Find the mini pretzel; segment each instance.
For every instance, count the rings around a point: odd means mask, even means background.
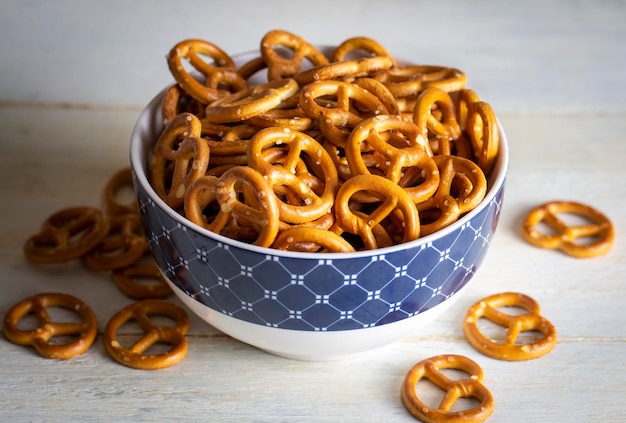
[[[595,209],[587,205],[575,202],[565,201],[555,201],[543,204],[532,210],[525,218],[522,225],[522,234],[525,240],[535,246],[547,249],[557,249],[571,256],[578,258],[588,258],[606,254],[612,247],[615,236],[613,225],[607,216]],[[569,226],[558,214],[572,214],[580,216],[591,222],[590,224]],[[538,223],[545,223],[554,230],[555,234],[543,233],[537,229]],[[590,240],[590,242],[580,242],[580,238]]]
[[[539,305],[531,297],[517,293],[507,292],[493,295],[483,299],[472,306],[467,312],[463,325],[465,335],[470,344],[481,353],[493,358],[510,361],[519,361],[537,358],[550,352],[556,344],[557,338],[555,328],[548,320],[541,316]],[[478,321],[482,316],[496,324],[506,328],[506,335],[503,342],[498,342],[483,335],[478,328]],[[520,345],[517,341],[520,334],[525,331],[537,331],[542,333],[543,337],[531,343]],[[517,315],[507,314],[498,310],[498,307],[520,307],[526,310],[526,313]]]
[[[420,222],[416,207],[408,193],[395,183],[384,177],[370,174],[354,175],[340,187],[335,200],[335,212],[337,221],[331,230],[336,233],[347,232],[360,236],[366,249],[379,249],[373,229],[384,219],[394,213],[400,213],[402,217],[403,236],[401,242],[406,242],[416,239],[420,236]],[[379,201],[374,210],[366,214],[360,214],[351,209],[351,199],[353,195],[365,190],[369,195],[376,197]]]
[[[104,208],[108,215],[112,215],[132,213],[138,213],[137,204],[134,200],[128,204],[124,204],[119,200],[119,193],[125,189],[133,190],[133,186],[132,171],[130,167],[125,167],[112,175],[107,183],[103,192],[103,201]]]
[[[229,55],[214,44],[207,41],[196,39],[189,39],[176,44],[170,51],[167,58],[168,66],[177,83],[191,96],[202,103],[207,104],[232,92],[236,92],[247,88],[247,83],[237,71],[235,63]],[[206,77],[206,85],[202,84],[187,72],[182,63],[182,59],[187,59],[193,67]],[[202,60],[201,55],[207,56],[215,60],[215,65],[211,65]]]
[[[419,93],[427,88],[436,87],[447,92],[453,92],[464,88],[467,82],[467,77],[465,73],[458,69],[440,66],[424,65],[410,65],[394,67],[375,77],[380,80],[398,97],[408,97]]]
[[[338,175],[332,159],[326,150],[314,139],[303,133],[283,128],[266,128],[259,131],[252,139],[249,146],[248,154],[249,166],[264,174],[275,192],[278,187],[288,187],[299,200],[296,204],[282,201],[279,197],[275,197],[280,204],[279,208],[280,220],[290,223],[298,223],[309,222],[325,215],[332,207],[338,186]],[[303,155],[309,158],[311,162],[311,169],[319,169],[318,177],[323,180],[323,191],[318,195],[313,188],[313,183],[309,184],[310,178],[305,179],[295,170],[302,160]],[[286,157],[277,165],[273,164],[262,152],[276,145],[287,148]]]
[[[401,116],[387,115],[381,115],[363,121],[353,130],[348,139],[346,146],[346,158],[352,175],[371,173],[363,160],[361,149],[364,144],[370,146],[378,155],[382,164],[377,165],[387,178],[398,185],[406,168],[419,168],[425,179],[415,186],[404,187],[415,203],[423,202],[432,196],[436,191],[439,185],[439,170],[437,165],[431,157],[430,148],[427,142],[421,135],[418,127],[410,120]],[[396,141],[401,136],[406,145],[398,148],[389,141],[393,141],[392,135],[396,137]]]
[[[271,247],[282,250],[314,252],[352,252],[356,250],[350,243],[340,236],[328,230],[313,227],[297,226],[285,230],[279,233]]]
[[[135,263],[126,268],[114,270],[112,273],[113,280],[118,289],[131,298],[139,300],[154,298],[164,298],[172,294],[172,290],[165,280],[156,263]],[[143,283],[144,280],[156,281],[156,283]]]
[[[267,112],[275,108],[284,100],[296,94],[299,89],[298,83],[293,79],[281,79],[279,80],[274,80],[265,84],[255,86],[221,98],[209,104],[205,110],[206,116],[210,121],[218,123],[242,121],[254,116]]]
[[[136,302],[122,309],[110,319],[103,334],[104,345],[107,352],[113,359],[119,363],[132,368],[147,370],[159,369],[171,366],[179,362],[186,356],[188,347],[185,336],[189,328],[189,321],[187,313],[181,308],[172,303],[163,300],[149,299]],[[146,334],[129,348],[125,348],[117,339],[117,331],[125,324],[132,320],[136,321]],[[148,349],[156,343],[164,343],[169,344],[173,347],[166,352],[158,354],[144,354]],[[150,318],[154,315],[167,317],[176,321],[175,326],[159,326]]]
[[[202,125],[197,117],[188,113],[178,115],[170,122],[162,133],[153,149],[150,167],[150,180],[157,194],[172,208],[177,209],[183,205],[186,188],[196,179],[205,174],[209,161],[209,148],[205,140],[200,138]],[[173,163],[173,169],[170,176],[167,171]]]
[[[490,105],[485,102],[479,101],[472,104],[468,111],[466,127],[466,132],[479,165],[483,170],[485,174],[489,174],[495,163],[497,157],[499,146],[499,132],[496,117]]]
[[[148,249],[148,244],[144,234],[139,214],[124,214],[110,217],[110,230],[106,237],[92,249],[83,256],[83,260],[86,265],[93,269],[100,270],[112,270],[126,267],[136,262],[145,254]]]
[[[268,68],[268,81],[286,78],[291,78],[303,69],[303,62],[305,59],[315,66],[327,64],[328,60],[324,54],[311,44],[302,38],[296,35],[283,30],[273,30],[265,34],[261,41],[260,52]],[[280,50],[285,48],[290,50],[289,57],[284,57],[280,54]]]
[[[422,361],[414,365],[407,374],[404,380],[401,391],[401,399],[407,410],[415,417],[424,423],[465,423],[484,422],[494,411],[494,401],[491,393],[483,384],[483,371],[478,364],[466,357],[458,355],[439,355]],[[436,407],[431,407],[420,399],[416,392],[416,383],[425,378],[445,392],[440,404]],[[451,410],[459,398],[474,398],[480,403],[476,406],[469,409],[455,411]],[[469,378],[457,379],[452,379],[445,373],[440,370],[444,369],[457,369],[468,374]]]
[[[439,216],[435,221],[428,223],[423,223],[421,229],[422,236],[430,234],[451,224],[464,214],[476,207],[483,199],[487,190],[487,182],[485,176],[480,167],[470,160],[457,156],[437,155],[433,158],[439,169],[440,177],[440,182],[436,192],[430,199],[416,205],[420,212],[435,209],[439,209]],[[461,191],[455,193],[455,181],[459,178],[468,178],[467,184]]]
[[[425,138],[436,137],[438,143],[437,154],[443,155],[447,155],[451,154],[451,150],[450,141],[458,138],[461,132],[456,118],[455,107],[453,102],[449,94],[438,88],[428,88],[422,92],[419,96],[414,110],[413,119]],[[433,109],[436,104],[437,110],[441,111],[441,117],[437,119],[433,113]]]
[[[33,346],[41,356],[54,359],[69,359],[86,352],[93,343],[97,335],[98,329],[98,324],[96,316],[92,309],[80,299],[66,294],[56,293],[43,293],[23,300],[11,308],[7,313],[4,319],[3,326],[4,333],[7,339],[15,344]],[[59,307],[72,311],[81,317],[82,322],[52,322],[47,309],[51,307]],[[22,330],[18,328],[19,321],[30,314],[34,315],[38,322],[38,327],[30,330]],[[72,336],[77,338],[70,342],[62,344],[48,342],[54,337]]]
[[[110,223],[105,214],[99,209],[91,207],[70,207],[56,212],[46,219],[38,233],[28,238],[23,247],[24,254],[31,261],[42,263],[53,263],[66,262],[83,256],[105,238],[109,231]]]

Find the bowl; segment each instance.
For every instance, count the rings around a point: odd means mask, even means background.
[[[140,114],[130,140],[130,159],[138,205],[150,248],[158,266],[175,293],[189,309],[215,328],[238,340],[275,355],[299,360],[316,361],[341,359],[395,342],[407,336],[418,334],[420,328],[434,320],[451,306],[475,276],[484,259],[497,226],[502,204],[509,156],[505,133],[500,125],[500,142],[498,159],[488,181],[488,190],[481,204],[451,225],[414,241],[380,249],[347,253],[310,253],[285,251],[255,246],[210,232],[186,219],[158,197],[148,180],[149,155],[163,126],[159,108],[167,87],[154,98]],[[233,57],[239,65],[254,57],[253,52]]]

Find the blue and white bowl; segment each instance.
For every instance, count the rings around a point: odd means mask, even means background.
[[[154,258],[177,296],[196,314],[217,329],[241,341],[280,356],[304,360],[321,360],[338,359],[388,344],[419,332],[419,328],[434,319],[449,307],[473,278],[483,261],[497,225],[503,198],[508,159],[507,138],[500,127],[499,157],[490,178],[486,197],[479,206],[450,226],[415,241],[381,249],[348,253],[308,253],[283,251],[255,246],[213,233],[191,222],[164,203],[151,187],[147,175],[151,150],[163,126],[159,111],[164,91],[153,99],[141,114],[131,137],[130,156],[139,208]],[[234,58],[241,63],[251,59],[251,54]]]

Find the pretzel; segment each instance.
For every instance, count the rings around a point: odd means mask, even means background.
[[[465,73],[458,69],[448,67],[428,65],[409,65],[393,67],[375,77],[385,84],[396,97],[407,97],[418,94],[427,88],[436,87],[447,92],[453,92],[464,88],[467,82],[467,77]]]
[[[137,262],[125,268],[117,269],[112,272],[112,277],[115,284],[119,290],[129,297],[138,300],[154,298],[164,298],[173,293],[160,271],[158,266],[154,262],[146,263],[141,263]],[[156,281],[156,283],[143,283],[143,281]]]
[[[475,103],[481,100],[477,93],[473,90],[468,88],[465,88],[458,91],[457,94],[455,104],[457,119],[459,126],[462,130],[466,130],[467,119],[469,112],[469,110],[474,103]]]
[[[429,223],[422,224],[421,229],[422,236],[433,233],[451,224],[464,214],[476,207],[483,199],[487,190],[487,182],[485,176],[480,167],[470,160],[457,156],[437,155],[432,158],[439,168],[440,180],[437,190],[433,196],[427,200],[416,205],[420,212],[436,209],[439,211],[439,218]],[[455,181],[459,178],[468,178],[467,183],[463,185],[466,188],[455,194]]]
[[[590,258],[608,253],[613,245],[615,235],[613,225],[609,218],[599,211],[587,205],[569,201],[553,201],[541,205],[532,210],[525,218],[522,224],[522,234],[525,240],[534,246],[547,249],[557,249],[571,256],[578,258]],[[560,214],[571,214],[579,216],[591,223],[580,225],[570,225],[558,215]],[[546,224],[556,232],[554,234],[542,233],[536,226],[541,223]]]
[[[161,104],[161,115],[164,127],[178,114],[186,112],[191,113],[199,117],[204,117],[204,105],[186,93],[184,89],[177,83],[167,89],[164,94],[163,100]]]
[[[348,232],[358,236],[362,239],[365,249],[374,249],[379,248],[374,231],[375,226],[381,223],[381,221],[393,213],[400,212],[402,221],[403,235],[401,242],[406,242],[416,239],[420,236],[420,223],[417,210],[409,194],[395,183],[384,177],[370,174],[363,174],[352,177],[343,184],[337,193],[335,201],[335,212],[337,221],[330,230],[336,233]],[[376,197],[379,201],[374,210],[366,214],[358,214],[350,208],[350,197],[361,191],[365,191],[370,195]]]
[[[54,213],[44,221],[39,232],[27,239],[23,247],[24,254],[30,261],[42,263],[55,263],[66,262],[81,257],[93,248],[105,238],[109,231],[110,223],[104,212],[97,208],[76,206],[63,209]]]
[[[293,79],[278,79],[264,84],[249,88],[221,98],[209,104],[205,111],[207,119],[215,123],[234,122],[245,120],[249,118],[269,111],[275,108],[284,100],[296,94],[299,88],[298,83]]]
[[[344,41],[336,47],[331,57],[331,62],[336,62],[345,61],[349,56],[354,54],[359,51],[363,51],[371,56],[380,56],[389,57],[392,61],[392,66],[397,66],[396,61],[386,48],[376,40],[366,37],[359,36],[361,37],[353,37]]]
[[[414,365],[408,372],[404,380],[401,391],[401,399],[406,409],[415,417],[424,423],[465,423],[484,422],[494,411],[494,402],[491,392],[483,384],[483,371],[479,365],[467,357],[458,355],[438,355],[422,361]],[[416,392],[416,383],[425,378],[445,392],[440,404],[436,407],[431,407],[420,399]],[[455,411],[451,410],[459,398],[474,398],[480,403],[473,408]],[[446,373],[441,371],[445,369],[456,369],[468,374],[469,378],[451,379]]]
[[[374,56],[351,60],[343,61],[320,65],[313,68],[296,73],[293,78],[302,86],[315,81],[335,79],[354,78],[369,76],[391,68],[394,62],[393,58],[386,56]]]
[[[557,338],[555,327],[548,320],[541,316],[539,306],[535,300],[523,294],[510,292],[506,292],[487,297],[481,300],[468,309],[463,324],[463,328],[466,338],[473,347],[483,354],[496,359],[511,361],[527,360],[537,358],[550,352],[556,344]],[[506,335],[502,343],[482,335],[478,326],[478,320],[483,317],[506,329]],[[538,331],[544,336],[534,342],[521,344],[517,341],[519,336],[524,331]],[[525,309],[527,313],[514,315],[505,313],[497,309],[501,307],[519,307]]]
[[[137,203],[136,200],[126,204],[122,203],[119,198],[120,194],[123,190],[128,190],[134,193],[133,188],[133,177],[131,167],[125,167],[114,173],[107,182],[102,197],[102,201],[105,210],[108,215],[112,215],[132,213],[133,214],[138,213]]]
[[[98,324],[96,316],[92,309],[83,301],[73,296],[59,293],[44,293],[27,298],[16,304],[7,312],[3,322],[4,334],[8,340],[18,345],[33,346],[40,355],[47,358],[66,360],[86,352],[93,343],[97,335],[98,329]],[[76,313],[83,320],[80,322],[53,322],[47,309],[52,307],[60,307]],[[23,330],[18,328],[19,321],[31,314],[38,320],[38,325],[35,329]],[[64,344],[49,342],[53,337],[66,337],[69,336],[75,337],[71,341]]]
[[[209,161],[209,148],[206,142],[201,137],[202,124],[196,116],[188,113],[183,113],[176,116],[165,128],[153,149],[150,166],[150,179],[153,187],[158,195],[172,208],[177,209],[183,205],[186,188],[196,179],[205,174]],[[168,173],[169,165],[173,165],[172,175]]]
[[[485,174],[489,174],[493,167],[497,157],[499,146],[499,134],[498,125],[495,114],[489,104],[485,102],[479,101],[472,104],[468,111],[466,131],[476,157],[478,165],[482,168]]]
[[[148,299],[133,303],[116,313],[108,322],[103,335],[105,349],[110,356],[119,363],[132,368],[147,370],[166,368],[179,362],[186,356],[188,347],[185,336],[189,328],[189,321],[187,313],[181,308],[170,302],[157,299]],[[141,339],[128,348],[124,347],[117,339],[117,332],[125,324],[132,320],[136,321],[145,333]],[[147,350],[156,343],[164,343],[169,344],[173,347],[166,352],[157,354],[146,354]],[[176,321],[175,326],[158,326],[150,317],[154,315],[167,317]]]
[[[391,115],[397,115],[401,114],[400,106],[398,104],[398,100],[384,84],[374,78],[368,77],[361,77],[354,79],[353,83],[365,89],[376,96]]]
[[[414,110],[413,119],[423,135],[427,140],[432,136],[437,138],[437,154],[446,155],[451,155],[451,150],[450,141],[454,140],[459,137],[461,131],[456,119],[454,103],[448,93],[438,88],[426,88],[419,96]],[[433,107],[436,105],[442,116],[438,119],[433,113]]]
[[[167,57],[168,66],[177,83],[192,97],[202,103],[207,104],[232,92],[236,92],[247,88],[247,83],[237,71],[235,63],[229,55],[214,44],[204,40],[196,39],[189,39],[177,43],[170,51]],[[206,77],[206,85],[201,83],[188,73],[182,63],[182,59],[187,59],[193,67]],[[208,56],[214,60],[214,65],[210,65],[202,59],[201,55]]]
[[[398,184],[401,179],[406,168],[418,168],[425,179],[415,186],[403,186],[415,203],[423,202],[432,196],[436,191],[439,185],[439,170],[432,157],[429,145],[419,132],[418,127],[410,120],[401,116],[385,115],[379,115],[365,120],[355,127],[350,135],[346,144],[346,157],[349,168],[353,175],[371,173],[363,160],[361,148],[364,143],[369,146],[380,156],[377,165],[384,173],[386,178]],[[402,137],[402,143],[406,142],[405,146],[398,147],[394,146],[391,141],[397,141],[398,137]]]
[[[277,189],[281,187],[288,187],[298,199],[297,203],[288,203],[274,195],[279,204],[280,220],[290,223],[301,223],[314,220],[326,214],[332,207],[338,187],[338,175],[332,159],[324,148],[315,140],[304,133],[283,128],[266,128],[259,131],[252,139],[249,145],[248,156],[249,166],[265,175],[272,186],[272,192],[276,193]],[[308,157],[311,163],[309,170],[313,170],[315,175],[323,180],[323,191],[318,195],[309,183],[310,179],[302,177],[301,172],[296,172],[296,168],[301,162],[301,155]],[[284,159],[277,165],[272,164],[263,153],[266,149],[279,145],[288,150]]]
[[[281,250],[316,252],[355,252],[354,248],[350,243],[340,236],[328,230],[314,227],[296,226],[280,232],[271,247]]]
[[[110,230],[106,237],[92,249],[83,256],[83,262],[92,269],[99,270],[109,270],[120,269],[131,265],[139,260],[148,251],[148,243],[145,237],[139,214],[121,214],[110,217]]]
[[[314,66],[324,65],[328,63],[328,59],[324,54],[311,44],[299,36],[283,30],[272,30],[265,34],[261,41],[260,51],[262,57],[268,68],[268,81],[286,78],[291,78],[303,69],[303,62],[305,59]],[[283,57],[280,53],[282,49],[286,49],[291,50],[287,57]]]
[[[262,56],[258,56],[241,65],[238,70],[239,74],[247,81],[253,77],[256,74],[262,70],[267,68],[265,61]]]
[[[306,115],[318,121],[322,132],[331,142],[343,148],[350,131],[364,119],[381,114],[389,114],[387,110],[378,97],[358,85],[341,81],[331,80],[324,80],[311,83],[301,88],[299,104]],[[321,99],[326,100],[330,96],[336,99],[336,107],[327,107],[328,103],[322,104],[317,102]],[[354,107],[354,103],[358,103],[359,107]]]

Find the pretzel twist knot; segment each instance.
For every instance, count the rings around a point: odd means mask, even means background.
[[[401,392],[401,398],[405,407],[413,416],[426,423],[457,423],[480,422],[484,421],[493,413],[494,403],[491,393],[483,384],[483,372],[478,364],[466,357],[458,355],[439,355],[422,361],[413,366],[406,375]],[[425,378],[445,392],[440,404],[436,407],[431,407],[419,398],[416,392],[416,383]],[[479,403],[476,407],[464,410],[451,411],[458,399],[469,397],[476,399]],[[443,369],[457,369],[468,374],[470,378],[452,379],[442,372]]]

